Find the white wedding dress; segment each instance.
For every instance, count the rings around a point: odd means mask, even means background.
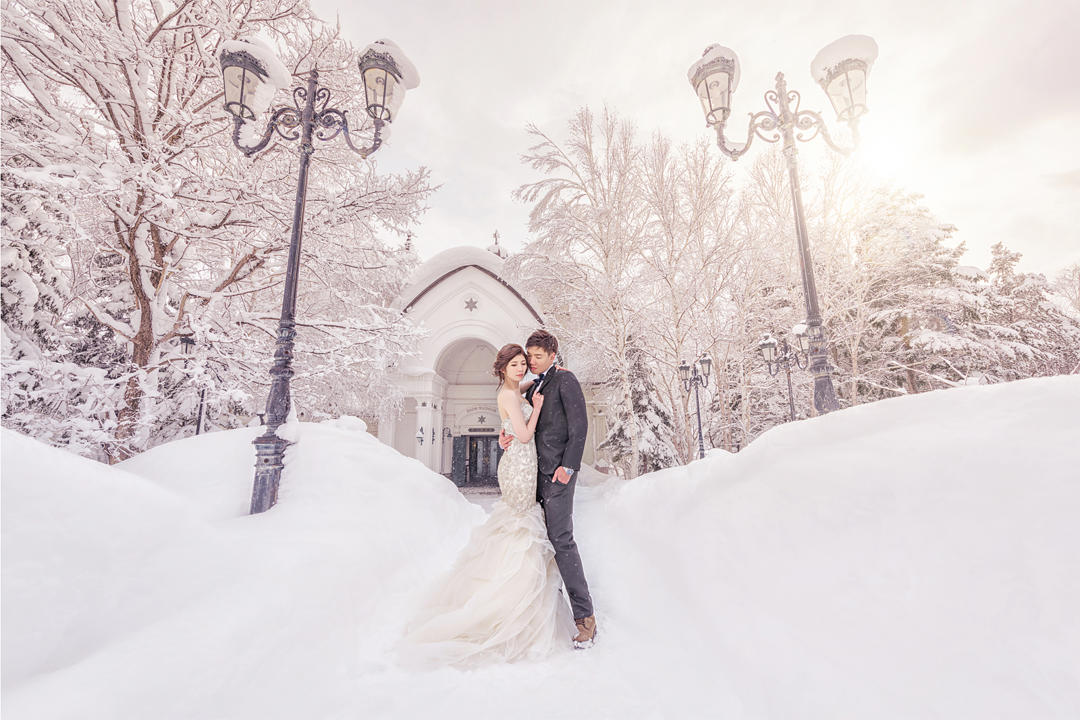
[[[407,665],[473,667],[490,662],[506,662],[542,658],[559,649],[567,648],[575,630],[569,607],[560,590],[562,582],[547,533],[542,509],[536,500],[537,458],[534,442],[522,443],[515,441],[502,455],[498,468],[498,480],[502,495],[485,523],[476,529],[452,569],[438,584],[408,630],[401,648],[401,658]],[[502,423],[506,434],[514,434],[509,418]],[[522,409],[527,421],[533,408],[525,403]]]

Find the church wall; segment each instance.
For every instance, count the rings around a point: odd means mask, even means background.
[[[381,423],[393,423],[393,431],[380,432],[380,438],[405,455],[418,458],[436,472],[450,474],[453,457],[453,440],[445,437],[444,429],[448,427],[453,437],[495,435],[501,425],[495,401],[496,381],[490,374],[490,365],[498,348],[512,342],[521,344],[541,323],[519,296],[486,273],[474,267],[465,267],[455,272],[436,256],[437,272],[426,272],[431,281],[444,278],[433,286],[414,285],[409,291],[414,297],[403,297],[402,303],[413,303],[407,311],[411,319],[428,329],[430,334],[421,341],[420,355],[402,368],[399,382],[408,399],[401,417],[380,419]],[[586,396],[590,422],[583,462],[596,464],[596,449],[607,434],[606,420],[602,410],[595,407],[587,387]],[[473,258],[496,273],[501,261],[493,255],[491,262],[479,255]],[[490,347],[490,358],[480,358],[476,344]],[[419,426],[424,428],[425,443],[422,447],[415,441]],[[430,443],[432,429],[436,440]]]

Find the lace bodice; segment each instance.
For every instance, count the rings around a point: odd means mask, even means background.
[[[507,435],[515,435],[512,420],[508,417],[503,420],[503,429]],[[527,403],[522,403],[521,409],[526,423],[527,424],[533,411],[533,407]]]
[[[515,512],[526,512],[536,504],[536,491],[537,457],[534,439],[525,444],[515,440],[503,454],[498,467],[498,479],[503,501]],[[509,417],[504,419],[502,427],[506,434],[514,436],[513,423]],[[534,409],[530,404],[522,403],[522,412],[527,423]]]

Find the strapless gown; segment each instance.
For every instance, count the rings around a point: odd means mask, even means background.
[[[536,500],[537,459],[534,441],[523,443],[515,441],[503,455],[498,466],[498,481],[502,495],[485,523],[476,529],[448,575],[439,581],[406,633],[399,656],[406,665],[472,667],[491,662],[508,662],[545,657],[558,650],[567,649],[575,629],[568,604],[560,591],[562,582],[547,533],[542,509]],[[514,434],[509,418],[502,425],[507,434]],[[525,403],[522,410],[527,420],[533,408]]]

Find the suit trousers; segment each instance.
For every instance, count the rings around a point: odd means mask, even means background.
[[[537,483],[537,498],[543,508],[549,538],[554,548],[556,563],[560,571],[572,608],[575,621],[593,615],[593,606],[577,546],[573,536],[573,500],[577,479],[576,472],[568,484],[553,482],[552,475],[539,472]]]

